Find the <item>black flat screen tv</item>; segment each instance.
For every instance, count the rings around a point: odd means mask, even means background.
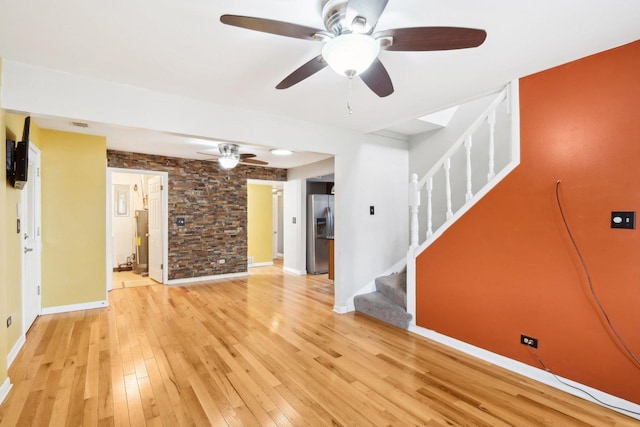
[[[14,163],[13,186],[17,189],[23,189],[27,182],[28,176],[28,164],[29,144],[30,122],[30,117],[26,117],[23,129],[23,135],[22,140],[16,144],[13,163]]]

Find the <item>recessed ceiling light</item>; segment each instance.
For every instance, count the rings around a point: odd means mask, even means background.
[[[271,149],[270,152],[275,155],[284,156],[293,154],[294,153],[290,150],[284,149]]]

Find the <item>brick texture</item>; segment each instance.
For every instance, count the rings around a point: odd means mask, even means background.
[[[168,213],[169,217],[168,242],[169,279],[180,279],[243,272],[247,272],[247,179],[286,181],[287,169],[265,168],[241,164],[229,171],[222,170],[215,162],[186,159],[108,150],[107,157],[109,167],[168,172]],[[177,218],[185,218],[185,226],[178,226],[176,222]],[[218,259],[225,259],[225,264],[218,264]]]

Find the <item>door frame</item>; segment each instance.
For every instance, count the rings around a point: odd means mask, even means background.
[[[36,168],[34,175],[35,179],[27,183],[27,185],[33,185],[33,191],[36,193],[34,198],[38,200],[37,207],[34,212],[34,218],[36,230],[36,241],[35,248],[36,266],[37,270],[34,275],[36,279],[39,290],[36,297],[37,311],[37,316],[41,315],[42,309],[42,250],[41,209],[42,205],[41,190],[41,150],[30,142],[28,155],[29,161],[33,160]],[[25,280],[27,279],[23,239],[24,228],[20,231],[21,270],[22,320],[22,334],[26,334],[31,325],[27,325],[26,310],[26,300],[32,296],[28,293],[29,287]],[[26,204],[30,202],[26,196],[27,193],[23,191],[20,196],[20,205],[18,215],[24,225],[24,218],[28,211]]]
[[[112,174],[116,173],[161,176],[162,178],[162,232],[162,256],[163,258],[162,263],[164,267],[162,274],[162,284],[168,284],[168,172],[136,169],[127,169],[123,168],[107,167],[107,177],[106,182],[107,186],[106,205],[106,234],[107,258],[106,266],[107,272],[105,285],[108,292],[112,289],[113,261],[112,232],[112,212],[113,208],[112,185]]]

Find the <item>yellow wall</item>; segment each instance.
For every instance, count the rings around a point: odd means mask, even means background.
[[[42,129],[40,133],[42,156],[41,184],[42,188],[42,308],[103,301],[107,299],[106,286],[106,138]]]
[[[272,200],[273,202],[271,185],[248,184],[248,223],[247,227],[248,231],[248,256],[254,258],[254,263],[273,262],[273,247]]]
[[[6,357],[8,352],[7,347],[7,333],[4,324],[7,315],[6,294],[8,284],[6,274],[6,231],[4,226],[6,214],[6,177],[4,172],[0,170],[0,385],[2,385],[7,377]],[[5,126],[5,118],[4,111],[0,109],[0,141],[5,141],[6,137]],[[0,164],[4,166],[6,159],[6,154],[3,147],[0,151]],[[2,60],[0,57],[0,94],[1,92]]]
[[[41,150],[42,188],[42,308],[102,301],[106,299],[106,143],[105,138],[39,129],[32,120],[30,135],[30,142]],[[21,253],[22,245],[20,234],[16,233],[17,206],[22,192],[13,188],[2,171],[0,175],[0,386],[7,380],[6,357],[22,335]],[[25,116],[7,113],[0,109],[0,140],[21,138]],[[0,164],[5,165],[6,155],[4,145],[0,151]],[[8,316],[12,317],[12,326],[7,329],[5,323]]]

